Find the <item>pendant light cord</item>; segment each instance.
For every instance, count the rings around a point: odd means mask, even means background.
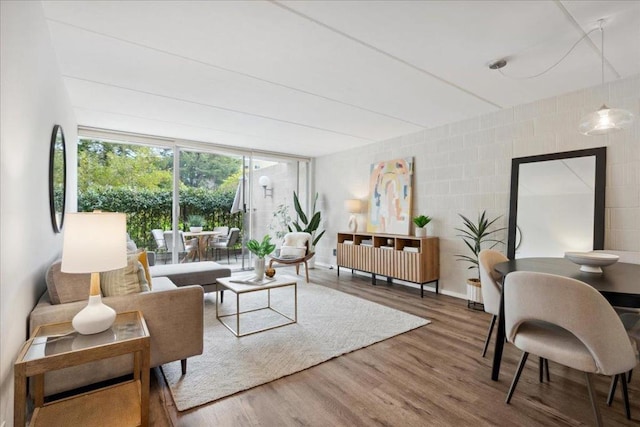
[[[581,41],[595,31],[600,30],[602,33],[602,46],[604,46],[604,34],[602,26],[604,21],[599,20],[600,26],[599,28],[595,28],[591,30],[585,34],[573,44],[573,46],[558,60],[553,64],[546,69],[534,75],[526,76],[514,76],[506,74],[501,70],[503,69],[498,69],[501,75],[508,78],[516,80],[522,80],[535,78],[540,76],[546,73],[554,68],[562,62],[576,47]],[[603,48],[601,49],[602,55],[602,81],[604,85],[604,57]]]
[[[604,27],[603,29],[604,20],[600,19],[599,21],[598,19],[599,27],[599,28],[601,32],[601,77],[602,75],[601,83],[604,94],[604,82],[605,84],[604,75]]]

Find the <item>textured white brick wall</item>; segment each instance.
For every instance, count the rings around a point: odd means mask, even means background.
[[[606,85],[604,98],[609,106],[629,109],[637,118],[631,129],[608,136],[587,137],[577,133],[577,124],[582,116],[602,105],[603,96],[601,88],[596,87],[526,104],[369,145],[365,147],[318,158],[316,164],[316,188],[325,200],[325,227],[328,231],[318,247],[318,262],[335,265],[332,249],[336,246],[336,232],[347,230],[348,214],[343,208],[344,199],[366,198],[368,191],[368,177],[370,164],[376,161],[409,156],[415,157],[413,215],[426,214],[435,218],[428,226],[428,234],[440,236],[441,288],[446,293],[465,297],[465,279],[471,275],[465,263],[455,261],[455,253],[464,253],[465,248],[455,229],[462,226],[458,213],[475,218],[479,211],[486,210],[490,217],[500,216],[499,226],[507,227],[509,197],[511,158],[603,146],[607,146],[607,179],[605,249],[640,252],[640,74]],[[360,222],[363,228],[365,215],[361,215]]]

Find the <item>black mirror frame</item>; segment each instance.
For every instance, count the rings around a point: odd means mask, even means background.
[[[50,144],[49,173],[49,199],[51,220],[54,232],[56,233],[60,233],[63,227],[66,204],[66,180],[67,176],[66,169],[66,146],[64,134],[62,127],[56,124],[53,128]],[[61,212],[60,223],[58,224],[56,213],[55,197],[54,172],[56,145],[58,131],[60,132],[62,144],[63,178],[62,211]]]
[[[606,147],[598,147],[600,148],[587,149],[556,153],[516,158],[512,159],[510,199],[507,253],[508,259],[515,259],[516,245],[518,185],[519,183],[519,166],[523,164],[536,162],[592,156],[595,156],[596,163],[595,167],[594,210],[593,249],[595,250],[604,249],[604,231],[605,203],[606,171]]]

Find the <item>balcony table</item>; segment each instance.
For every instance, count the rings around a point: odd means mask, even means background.
[[[200,262],[203,258],[203,253],[206,253],[207,246],[209,241],[212,237],[222,236],[224,233],[217,231],[203,231],[199,232],[183,232],[183,236],[186,238],[198,238],[198,255]]]

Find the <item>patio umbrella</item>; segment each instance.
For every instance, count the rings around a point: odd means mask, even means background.
[[[243,186],[245,178],[241,177],[238,184],[233,202],[230,212],[232,214],[239,212],[244,211],[244,190]]]

